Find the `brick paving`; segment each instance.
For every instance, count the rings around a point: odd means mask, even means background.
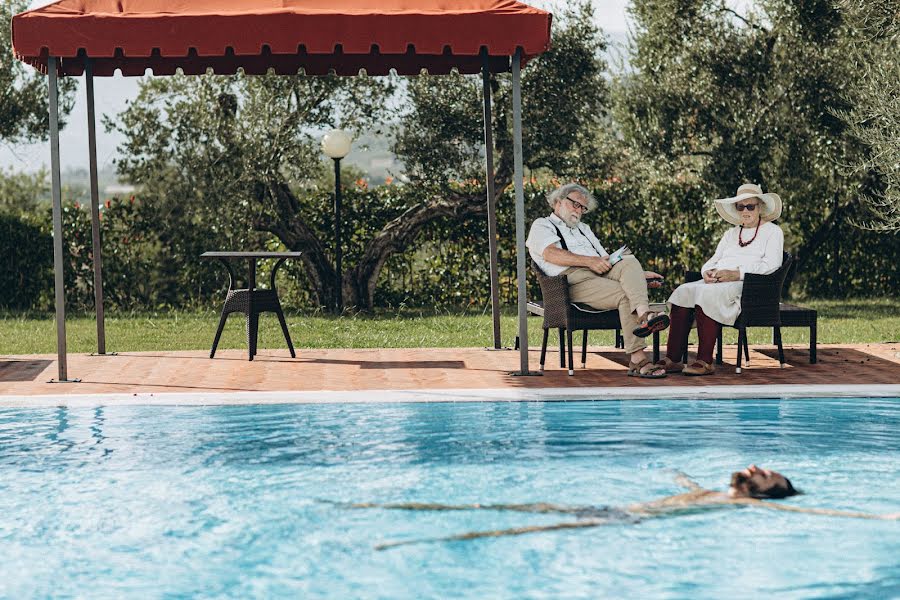
[[[809,364],[808,347],[799,345],[785,347],[787,368],[779,368],[775,346],[751,347],[751,362],[741,375],[734,374],[735,346],[725,346],[725,363],[714,376],[690,377],[674,374],[661,381],[626,377],[626,360],[621,351],[608,347],[590,347],[586,369],[581,369],[576,355],[576,374],[572,378],[559,365],[559,351],[548,351],[546,371],[542,377],[513,377],[509,373],[519,368],[519,352],[475,349],[297,349],[297,359],[291,359],[286,351],[264,350],[250,363],[244,350],[222,350],[211,360],[206,351],[130,352],[112,356],[69,355],[69,376],[82,379],[82,383],[48,383],[57,376],[56,355],[0,356],[0,405],[5,397],[46,395],[63,396],[72,394],[221,393],[292,391],[327,391],[458,389],[501,389],[613,387],[696,386],[706,388],[717,386],[795,384],[817,385],[900,384],[900,343],[819,345],[818,364]],[[539,349],[530,349],[530,367],[538,369]]]

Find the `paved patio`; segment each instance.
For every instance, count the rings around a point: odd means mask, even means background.
[[[124,353],[114,356],[69,355],[69,375],[82,379],[81,383],[49,383],[58,374],[54,355],[0,356],[0,405],[67,404],[88,402],[117,403],[194,403],[198,401],[213,403],[287,401],[365,401],[399,399],[466,399],[468,394],[442,392],[476,392],[477,399],[515,399],[728,396],[744,395],[779,396],[796,389],[796,395],[865,395],[871,391],[900,397],[900,343],[848,345],[819,345],[819,363],[810,365],[807,346],[786,346],[787,368],[779,369],[775,347],[751,347],[751,362],[741,375],[734,374],[735,346],[725,346],[725,363],[714,376],[695,378],[676,374],[659,381],[625,377],[625,355],[610,347],[590,347],[586,370],[577,365],[574,378],[559,368],[559,351],[548,351],[546,372],[540,377],[518,377],[509,375],[519,367],[519,352],[476,349],[350,349],[316,350],[298,349],[298,357],[292,360],[286,351],[264,350],[251,363],[243,350],[222,350],[211,360],[206,351],[148,352]],[[539,349],[530,350],[531,369],[538,369]]]

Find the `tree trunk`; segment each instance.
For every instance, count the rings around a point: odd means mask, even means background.
[[[460,220],[487,214],[485,194],[462,194],[453,190],[445,190],[442,195],[412,206],[401,215],[388,223],[369,242],[358,262],[344,271],[342,285],[345,306],[367,311],[373,308],[374,295],[381,269],[393,253],[405,251],[414,243],[421,231],[436,219],[450,217]],[[254,196],[260,207],[252,222],[255,229],[273,234],[289,249],[303,252],[301,260],[310,283],[310,291],[321,306],[331,306],[335,293],[336,274],[332,263],[316,233],[308,227],[299,214],[299,202],[286,183],[278,181],[256,184]],[[495,203],[511,181],[501,156],[499,172],[504,174],[495,185]],[[271,210],[262,210],[263,205]]]

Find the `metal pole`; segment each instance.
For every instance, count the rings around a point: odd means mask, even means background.
[[[98,183],[94,93],[92,63],[90,59],[86,59],[85,74],[87,109],[89,154],[91,198],[92,240],[93,266],[94,270],[94,292],[97,334],[97,353],[101,355],[106,354],[105,341],[105,328],[103,298],[101,243],[99,215],[99,196]]]
[[[517,263],[519,339],[520,359],[520,370],[516,375],[530,375],[528,361],[528,351],[526,281],[524,202],[524,177],[522,139],[521,86],[521,49],[518,47],[512,59],[512,88],[514,152],[515,217],[516,231]]]
[[[57,61],[56,57],[48,57],[48,84],[51,158],[52,202],[53,240],[54,252],[55,300],[57,332],[58,382],[67,382],[67,357],[65,321],[65,296],[63,272],[63,243],[59,141]]]
[[[341,192],[340,169],[340,158],[334,158],[335,170],[335,193],[334,206],[335,250],[336,292],[336,309],[338,314],[342,313],[343,307],[342,282],[342,255],[341,232]]]
[[[490,71],[487,51],[482,51],[483,70],[484,127],[487,210],[490,272],[491,300],[493,323],[493,333],[494,349],[500,349],[501,343],[499,291],[497,237],[497,225],[495,200],[492,127]]]

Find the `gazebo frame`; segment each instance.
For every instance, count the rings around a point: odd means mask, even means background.
[[[30,49],[43,42],[41,25],[32,28],[23,36],[18,36],[17,22],[26,23],[21,18],[66,3],[64,0],[53,5],[18,15],[13,19],[13,43],[17,57],[48,74],[54,258],[58,369],[58,382],[73,382],[68,373],[65,316],[65,293],[63,275],[63,237],[61,195],[59,134],[58,76],[85,74],[90,174],[93,263],[97,340],[97,354],[106,355],[97,165],[94,90],[95,61],[99,61],[104,75],[112,75],[117,68],[128,74],[143,74],[146,68],[175,72],[174,64],[188,64],[191,72],[201,73],[207,71],[202,65],[225,61],[253,61],[255,71],[277,67],[277,71],[285,73],[285,63],[292,66],[303,61],[331,56],[350,62],[356,60],[368,70],[390,69],[399,63],[406,72],[423,65],[449,70],[449,65],[466,64],[462,71],[474,73],[479,62],[483,80],[485,168],[494,349],[501,349],[496,209],[494,198],[494,177],[490,74],[512,70],[512,84],[516,248],[517,252],[518,338],[523,341],[520,345],[520,370],[513,374],[529,375],[527,333],[526,265],[522,136],[521,68],[526,60],[547,49],[549,45],[549,27],[551,15],[515,2],[516,9],[527,9],[532,24],[535,16],[543,16],[546,37],[541,48],[526,55],[524,47],[515,42],[513,52],[504,58],[489,51],[490,40],[478,39],[479,49],[474,57],[470,52],[455,54],[445,45],[441,54],[429,52],[418,53],[411,43],[403,54],[382,54],[374,43],[367,54],[344,54],[345,48],[340,44],[333,45],[333,53],[307,54],[305,44],[296,45],[297,55],[272,54],[267,43],[257,56],[236,56],[231,45],[220,54],[200,54],[192,46],[185,56],[175,56],[168,63],[158,47],[143,57],[126,57],[121,48],[116,48],[114,53],[93,57],[83,48],[55,57],[45,42],[38,53]],[[484,5],[501,4],[504,11],[508,11],[510,2],[484,1]],[[503,43],[509,44],[512,32],[502,31]],[[58,28],[58,23],[48,19],[46,29]],[[466,15],[469,23],[477,23],[471,15]],[[323,70],[321,61],[312,70]]]

